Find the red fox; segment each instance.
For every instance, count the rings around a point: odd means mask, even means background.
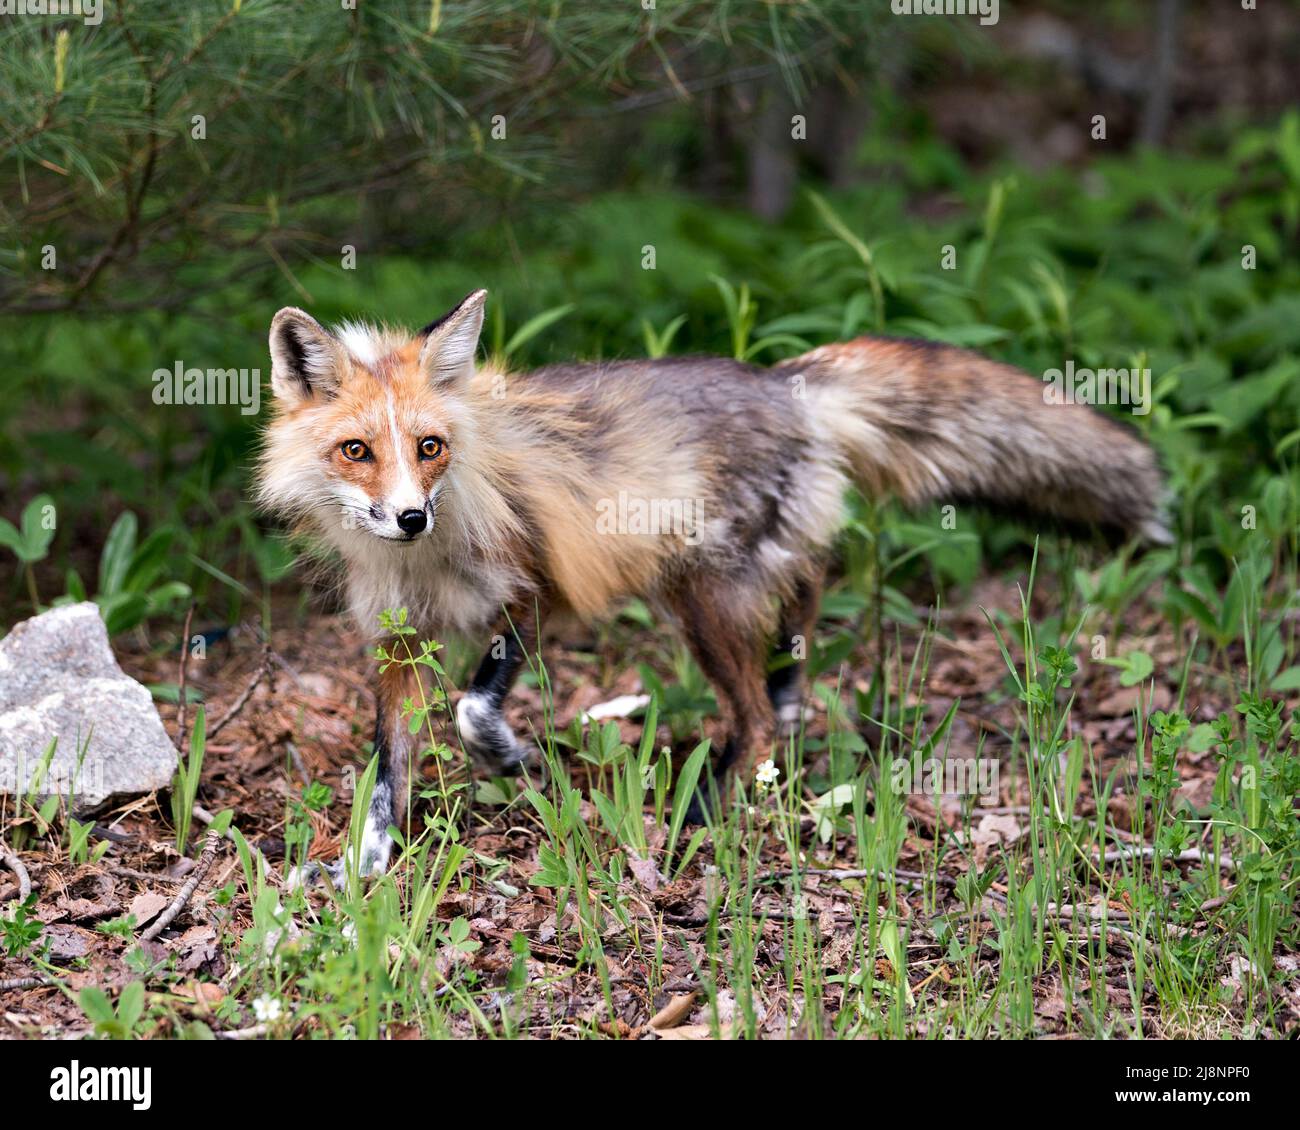
[[[770,753],[779,718],[800,717],[800,664],[785,663],[768,679],[768,657],[811,637],[828,553],[841,524],[846,487],[916,505],[928,500],[974,501],[1125,536],[1167,541],[1160,513],[1162,480],[1154,454],[1131,430],[1082,404],[1046,404],[1041,383],[1017,369],[944,344],[877,337],[826,345],[766,369],[726,358],[684,358],[557,365],[522,374],[474,363],[487,293],[480,289],[415,335],[348,323],[330,332],[298,308],[280,309],[270,328],[274,406],[259,465],[259,496],[264,506],[303,525],[344,563],[350,607],[360,627],[377,633],[379,612],[403,607],[423,638],[492,632],[496,640],[455,709],[460,741],[472,757],[498,774],[519,769],[530,753],[503,720],[502,703],[551,612],[596,619],[627,597],[640,597],[678,628],[717,693],[725,735],[715,771],[745,774]],[[392,665],[379,679],[374,747],[380,762],[363,844],[363,870],[382,871],[389,862],[388,824],[404,820],[413,740],[400,715],[410,669]]]

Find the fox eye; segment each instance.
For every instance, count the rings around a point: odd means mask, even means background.
[[[419,444],[419,449],[421,458],[426,459],[436,459],[443,449],[443,442],[437,437],[433,436],[429,436],[422,439]]]
[[[341,444],[340,449],[343,455],[351,461],[367,461],[370,457],[370,451],[366,444],[359,440],[347,440]]]

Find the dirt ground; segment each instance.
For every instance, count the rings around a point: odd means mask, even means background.
[[[233,810],[235,824],[275,867],[283,860],[286,807],[310,780],[333,787],[334,803],[315,818],[313,858],[335,858],[348,823],[348,773],[363,769],[374,706],[368,679],[374,665],[362,643],[336,615],[317,614],[270,639],[273,661],[241,710],[208,745],[197,802],[210,813]],[[693,989],[708,917],[703,893],[708,845],[675,882],[648,875],[632,904],[664,944],[664,971],[657,990],[651,994],[641,946],[626,947],[626,967],[614,972],[611,1016],[597,974],[579,967],[551,889],[530,886],[542,833],[528,809],[473,807],[464,834],[480,857],[509,861],[507,872],[448,891],[438,911],[440,918],[466,917],[479,947],[468,957],[487,984],[502,980],[511,964],[511,938],[525,933],[536,970],[562,969],[567,976],[543,1008],[551,1035],[592,1016],[624,1036],[641,1034],[661,1005]],[[125,960],[132,938],[98,928],[131,913],[142,926],[171,901],[194,861],[177,855],[166,799],[151,796],[98,815],[96,835],[112,842],[101,862],[79,866],[40,845],[23,853],[54,962],[66,969],[66,986],[118,988],[135,977]],[[922,987],[944,974],[943,947],[928,926],[937,914],[957,908],[955,887],[966,867],[1022,834],[1027,802],[1024,778],[1003,771],[997,797],[972,807],[955,796],[908,796],[910,827],[899,862],[898,912],[909,924],[909,979]],[[1003,692],[1007,669],[980,607],[1016,613],[1016,588],[989,580],[957,611],[942,614],[924,696],[927,726],[935,726],[958,697],[949,757],[1006,757],[1019,703]],[[224,907],[206,897],[240,875],[234,852],[223,852],[179,917],[145,951],[174,957],[183,975],[172,1004],[208,1019],[230,969],[220,936],[249,922],[250,906],[242,891]],[[550,641],[545,654],[554,691],[557,728],[597,703],[640,689],[634,658],[663,662],[662,640],[623,624],[597,641],[572,636]],[[1137,688],[1121,687],[1117,669],[1087,662],[1082,650],[1073,717],[1093,750],[1102,776],[1121,770],[1106,818],[1122,838],[1136,824],[1123,781],[1133,759]],[[810,875],[801,912],[817,922],[826,974],[847,974],[860,885],[812,877],[818,869],[858,867],[846,836],[819,843],[811,816],[804,820],[802,849]],[[81,1008],[53,986],[21,983],[33,973],[22,959],[0,956],[0,1036],[77,1035],[89,1030]],[[231,707],[258,669],[264,652],[256,631],[244,628],[216,642],[188,670],[189,683],[203,693],[211,721]],[[792,863],[777,837],[770,837],[759,865],[763,921],[755,962],[779,968],[789,907],[781,877]],[[1156,670],[1178,677],[1180,648],[1155,614],[1129,617],[1134,626],[1118,650],[1140,646],[1154,658]],[[116,649],[126,671],[146,683],[175,683],[178,663],[174,651],[142,648],[138,640]],[[1222,677],[1193,668],[1186,709],[1193,722],[1211,720],[1234,701]],[[1035,986],[1036,1028],[1045,1035],[1070,1031],[1059,979],[1049,972]],[[1198,809],[1208,803],[1217,767],[1212,752],[1181,762],[1182,794]],[[522,685],[510,699],[509,718],[520,734],[543,716],[538,690]],[[765,1005],[764,1033],[783,1036],[798,1026],[798,1002],[773,996]],[[1120,937],[1107,955],[1116,1006],[1130,1000],[1125,982],[1133,961]],[[869,685],[871,654],[859,645],[841,676],[844,692]],[[1280,1005],[1283,1031],[1300,1029],[1300,994],[1291,988]],[[811,695],[807,736],[822,739],[827,727],[824,705]],[[1089,773],[1085,773],[1078,815],[1096,816]],[[1157,681],[1154,707],[1173,706],[1178,688]],[[1147,1031],[1176,1036],[1153,1005]],[[646,816],[650,847],[663,846],[664,830]],[[0,870],[0,900],[17,895],[11,876]],[[621,721],[624,740],[639,741],[640,722]],[[917,646],[918,631],[902,632],[904,657]],[[935,869],[936,846],[962,843],[969,851],[944,850]],[[163,705],[163,720],[174,730],[176,707]],[[581,781],[588,767],[571,759],[573,779]]]

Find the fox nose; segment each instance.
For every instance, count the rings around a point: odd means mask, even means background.
[[[399,513],[396,520],[399,527],[406,535],[414,536],[425,529],[427,521],[426,512],[422,509],[410,509]]]

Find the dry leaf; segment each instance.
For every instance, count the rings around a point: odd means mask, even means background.
[[[987,856],[989,848],[1001,842],[1012,843],[1022,835],[1022,830],[1015,817],[1009,814],[990,814],[983,815],[978,826],[970,834],[970,839],[975,848],[975,861],[977,866],[982,866]]]
[[[656,891],[661,883],[661,877],[653,860],[639,858],[629,851],[627,855],[629,869],[641,887],[650,892]]]
[[[137,927],[145,926],[168,906],[170,900],[165,896],[152,892],[143,892],[135,897],[130,904],[129,912],[134,918]]]
[[[175,990],[177,995],[191,1000],[204,1008],[210,1008],[219,1005],[225,998],[224,990],[217,984],[206,982],[188,981]]]
[[[648,1025],[651,1029],[661,1031],[677,1027],[688,1017],[697,995],[694,991],[674,996],[649,1020]]]
[[[45,928],[41,936],[41,941],[48,944],[47,958],[52,961],[63,961],[85,956],[88,952],[93,935],[74,926],[62,924],[52,924]]]
[[[659,1038],[666,1040],[713,1040],[713,1032],[711,1026],[706,1024],[698,1024],[696,1025],[685,1025],[657,1032]]]

